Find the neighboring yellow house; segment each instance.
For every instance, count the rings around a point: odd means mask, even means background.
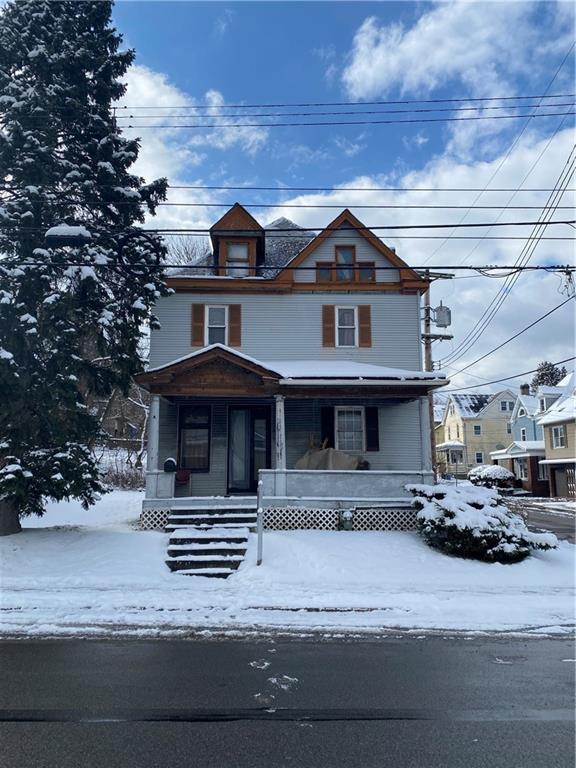
[[[545,446],[545,459],[540,461],[541,465],[547,466],[549,471],[550,497],[576,498],[575,468],[576,464],[576,402],[575,375],[573,371],[559,382],[558,386],[563,388],[563,393],[557,401],[553,403],[538,422],[543,427]]]
[[[510,418],[516,402],[516,394],[507,388],[495,394],[483,393],[451,394],[445,408],[442,423],[436,430],[437,467],[440,473],[464,475],[472,468],[479,465],[491,463],[490,452],[504,449],[511,441],[511,431]]]

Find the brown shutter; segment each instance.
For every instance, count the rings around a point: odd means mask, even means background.
[[[192,304],[192,316],[191,339],[191,345],[202,347],[204,346],[204,334],[205,312],[205,308],[204,304]]]
[[[360,305],[358,308],[359,330],[359,347],[372,347],[371,334],[371,309],[370,305]]]
[[[230,304],[228,310],[228,320],[229,324],[228,335],[228,342],[231,347],[241,347],[241,304]]]
[[[335,347],[335,305],[322,305],[322,345],[325,347]]]

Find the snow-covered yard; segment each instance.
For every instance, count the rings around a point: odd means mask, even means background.
[[[54,635],[95,634],[183,635],[198,631],[251,631],[255,629],[327,630],[333,632],[405,630],[496,631],[536,633],[568,633],[574,621],[574,546],[562,541],[557,551],[539,552],[515,565],[490,564],[450,557],[429,548],[416,533],[294,531],[265,533],[263,566],[256,567],[256,539],[253,537],[241,568],[226,581],[186,577],[169,572],[164,563],[168,536],[158,532],[143,532],[135,529],[142,496],[139,492],[114,491],[86,513],[76,502],[51,504],[44,518],[24,520],[25,531],[0,541],[2,600],[2,631],[6,634]]]

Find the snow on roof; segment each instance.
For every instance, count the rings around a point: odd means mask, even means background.
[[[473,417],[479,413],[488,403],[494,396],[494,393],[473,393],[471,394],[455,394],[451,395],[453,401],[460,412],[462,417]]]
[[[464,448],[465,444],[458,440],[452,440],[448,441],[436,444],[436,448],[440,450],[445,449],[453,449]]]
[[[528,415],[532,416],[540,411],[539,398],[534,396],[528,395],[519,394],[517,397],[518,401],[518,408],[523,407]]]
[[[514,456],[518,458],[530,455],[536,453],[544,454],[545,450],[544,440],[534,440],[532,441],[514,441],[505,449],[490,452],[490,456],[495,458],[498,457],[502,458],[508,456]]]
[[[449,399],[449,395],[440,393],[435,393],[433,398],[434,420],[434,424],[440,424],[443,420],[445,408],[447,403]]]
[[[353,380],[373,379],[418,380],[433,380],[446,378],[445,374],[439,371],[429,372],[400,369],[356,362],[335,360],[329,361],[307,360],[273,361],[262,361],[219,343],[216,343],[202,348],[191,353],[154,368],[148,369],[147,373],[159,371],[177,364],[194,358],[214,349],[221,349],[237,357],[266,369],[286,379],[308,379],[347,378]]]
[[[559,386],[562,390],[562,394],[550,407],[542,417],[538,420],[538,424],[543,425],[560,423],[576,419],[576,400],[575,373],[571,372],[559,382]]]

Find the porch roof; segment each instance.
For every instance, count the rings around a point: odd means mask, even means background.
[[[545,452],[544,441],[514,441],[507,448],[489,453],[492,458],[524,458],[532,456],[544,455]]]

